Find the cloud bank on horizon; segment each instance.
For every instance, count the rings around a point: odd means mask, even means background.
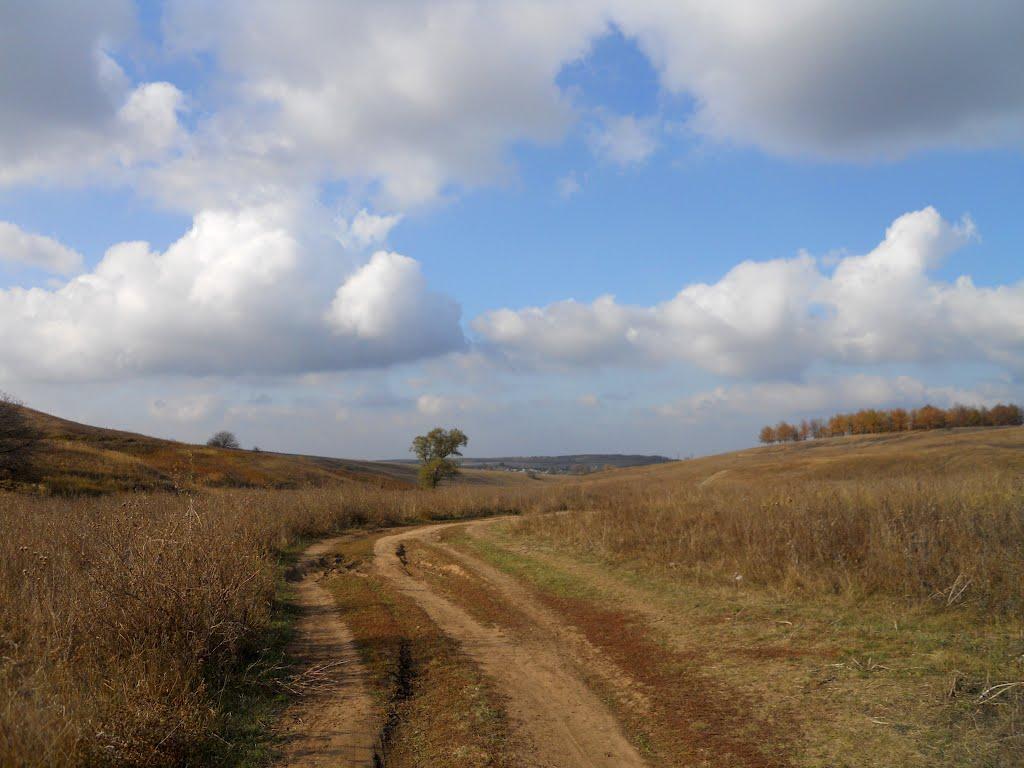
[[[865,253],[824,257],[753,250],[731,264],[708,252],[719,277],[672,285],[653,303],[619,302],[615,275],[594,301],[572,301],[573,284],[557,285],[565,299],[513,306],[501,301],[463,318],[465,297],[433,279],[410,245],[404,254],[389,245],[394,233],[460,200],[520,181],[520,146],[585,155],[623,181],[646,166],[672,166],[681,142],[753,161],[883,168],[940,153],[1020,152],[1024,138],[1024,7],[999,0],[982,10],[963,2],[851,3],[793,0],[779,4],[603,0],[368,3],[167,0],[152,18],[128,0],[83,4],[48,0],[0,7],[0,259],[1,386],[57,403],[67,381],[135,387],[145,401],[132,424],[271,419],[298,413],[389,423],[398,437],[418,419],[460,418],[500,432],[538,403],[572,402],[567,414],[601,410],[610,429],[706,411],[711,402],[758,414],[792,401],[817,402],[809,390],[870,403],[923,397],[985,400],[1017,394],[1024,371],[1024,281],[1011,271],[984,282],[943,272],[951,253],[982,243],[967,210],[937,210],[928,198],[892,212],[884,238]],[[76,243],[5,217],[3,201],[28,189],[44,197],[70,190],[121,191],[154,210],[188,216],[191,226],[166,248],[113,236],[99,258],[87,258]],[[588,99],[562,79],[568,68],[587,63],[609,35],[628,41],[652,72],[657,105],[643,112]],[[556,175],[558,205],[574,205],[587,183],[584,169]],[[659,376],[659,370],[687,384],[619,397],[625,379]],[[365,387],[396,389],[386,404],[366,405]],[[939,382],[942,366],[971,370],[951,383]],[[575,423],[572,447],[593,439],[587,428]]]
[[[527,365],[596,366],[615,364],[658,364],[679,359],[723,376],[786,377],[803,372],[820,361],[842,364],[981,361],[1002,367],[1016,376],[1024,375],[1024,282],[991,288],[977,287],[967,275],[950,284],[934,280],[928,275],[949,253],[977,236],[969,217],[956,224],[944,221],[933,207],[900,216],[888,229],[882,242],[867,254],[840,257],[829,275],[822,271],[819,261],[805,252],[789,259],[742,262],[715,283],[686,285],[674,298],[651,307],[623,306],[608,294],[587,305],[569,300],[542,307],[494,310],[474,320],[473,327],[502,354]]]

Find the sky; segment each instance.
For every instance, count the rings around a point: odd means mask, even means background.
[[[1024,400],[1024,6],[1015,0],[902,2],[645,0],[242,1],[14,0],[0,4],[0,387],[31,406],[76,420],[191,442],[230,428],[246,447],[361,458],[403,457],[413,436],[435,426],[460,426],[470,437],[469,456],[627,451],[684,458],[751,445],[761,425],[865,407],[982,404]]]

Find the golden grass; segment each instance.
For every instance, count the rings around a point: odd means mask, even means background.
[[[1000,684],[1022,680],[1024,627],[1019,617],[985,617],[965,608],[876,596],[851,601],[847,595],[795,594],[758,586],[717,585],[692,579],[677,571],[587,556],[559,545],[515,535],[513,523],[485,527],[479,537],[446,536],[450,543],[468,550],[533,587],[537,596],[606,653],[632,681],[625,684],[601,675],[600,668],[581,668],[583,677],[610,702],[636,743],[644,745],[654,765],[756,765],[774,762],[804,767],[847,766],[1002,766],[1017,768],[1024,757],[1024,700],[1019,686],[1003,689]]]
[[[1024,429],[825,440],[819,445],[769,448],[596,476],[573,487],[572,515],[525,516],[511,525],[513,536],[501,557],[536,581],[539,588],[559,592],[568,580],[579,579],[582,600],[598,613],[616,605],[647,625],[635,642],[615,633],[634,659],[645,659],[644,637],[681,649],[746,701],[770,716],[795,714],[800,738],[791,751],[795,765],[942,765],[1017,766],[1024,760],[1024,474]],[[647,719],[655,747],[681,731]],[[672,693],[685,678],[669,675],[660,682]]]
[[[255,661],[270,623],[282,552],[301,540],[358,525],[383,525],[509,510],[530,502],[527,497],[488,488],[453,487],[445,493],[391,491],[355,486],[341,490],[207,492],[196,496],[166,494],[67,499],[0,494],[0,704],[0,764],[26,766],[81,765],[177,765],[198,761],[223,727],[224,692],[245,666]]]
[[[795,591],[864,594],[881,593],[919,600],[970,604],[984,610],[1010,614],[1024,606],[1024,504],[1024,429],[947,435],[945,444],[933,437],[901,440],[831,440],[826,451],[763,449],[605,476],[573,487],[570,505],[587,513],[523,519],[522,531],[577,550],[618,561],[631,561],[721,583],[736,580]]]
[[[88,426],[25,408],[28,422],[43,437],[33,457],[31,473],[19,482],[18,486],[49,494],[98,494],[122,491],[146,491],[209,488],[263,488],[286,489],[364,484],[387,488],[407,488],[416,484],[415,466],[274,453],[267,451],[232,450],[193,445],[131,433]]]
[[[0,493],[0,748],[0,765],[178,765],[199,763],[224,731],[230,686],[264,652],[284,553],[304,540],[360,525],[381,525],[500,512],[582,510],[570,515],[525,515],[518,534],[606,562],[628,565],[690,590],[760,589],[810,606],[817,596],[837,600],[883,597],[939,614],[956,613],[1012,623],[1024,604],[1024,428],[825,440],[596,475],[577,482],[523,482],[512,486],[462,485],[431,492],[373,487],[365,482],[301,490],[232,490],[62,498]],[[1019,712],[1021,687],[1001,693],[997,702]],[[130,452],[112,436],[101,449],[132,457]],[[110,472],[119,462],[103,456],[96,471]],[[1011,682],[1001,662],[996,682]],[[134,472],[135,460],[122,457],[119,464]],[[1015,725],[1006,738],[1021,738]]]
[[[1012,474],[987,473],[976,476],[921,479],[903,478],[805,483],[721,484],[704,487],[651,490],[641,484],[599,488],[586,495],[587,513],[523,519],[522,531],[611,560],[637,562],[720,583],[733,581],[771,586],[794,592],[825,592],[858,595],[878,593],[946,603],[968,603],[984,610],[1009,614],[1024,608],[1024,479]]]

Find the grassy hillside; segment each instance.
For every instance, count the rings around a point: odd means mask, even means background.
[[[936,476],[998,470],[1024,473],[1024,427],[995,427],[991,428],[966,428],[829,438],[755,448],[683,461],[597,473],[583,482],[602,483],[637,480],[677,486],[699,484],[709,485],[723,482],[834,481],[871,480],[899,476]]]
[[[1024,606],[1019,587],[1024,555],[1020,500],[1024,485],[1024,427],[1005,427],[836,438],[750,450],[657,466],[599,473],[575,484],[571,506],[587,513],[537,521],[554,539],[617,560],[642,561],[649,567],[685,569],[715,581],[740,573],[744,580],[783,589],[900,595],[923,599],[953,591],[969,580],[970,590],[961,595],[986,610],[1009,612]]]
[[[636,742],[650,745],[652,764],[671,766],[971,766],[1024,766],[1024,450],[1024,427],[840,438],[757,449],[660,466],[602,473],[563,487],[574,493],[568,514],[524,516],[485,543],[465,541],[490,562],[525,581],[631,676],[629,686],[603,681]],[[637,705],[634,690],[643,690],[651,705]]]
[[[358,461],[321,457],[211,448],[85,425],[26,408],[30,421],[42,436],[33,461],[33,478],[40,489],[53,493],[95,493],[125,490],[167,490],[184,487],[291,488],[359,483],[384,488],[406,488],[416,484],[416,467],[379,462]]]

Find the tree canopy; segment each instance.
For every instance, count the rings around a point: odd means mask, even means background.
[[[229,431],[223,430],[214,434],[207,442],[207,446],[231,449],[238,449],[240,444],[235,435]]]
[[[759,433],[759,440],[763,443],[797,441],[814,438],[960,427],[992,427],[1021,425],[1024,421],[1024,410],[1016,404],[997,404],[991,408],[957,405],[945,410],[926,403],[920,408],[909,411],[901,408],[887,410],[865,409],[850,413],[838,413],[826,420],[818,419],[805,420],[796,426],[783,421],[774,426],[764,426]]]
[[[449,457],[462,455],[459,449],[468,444],[468,438],[462,430],[454,428],[448,430],[438,427],[425,434],[415,437],[410,448],[420,461],[419,479],[421,486],[434,488],[444,479],[458,475],[458,465]]]

